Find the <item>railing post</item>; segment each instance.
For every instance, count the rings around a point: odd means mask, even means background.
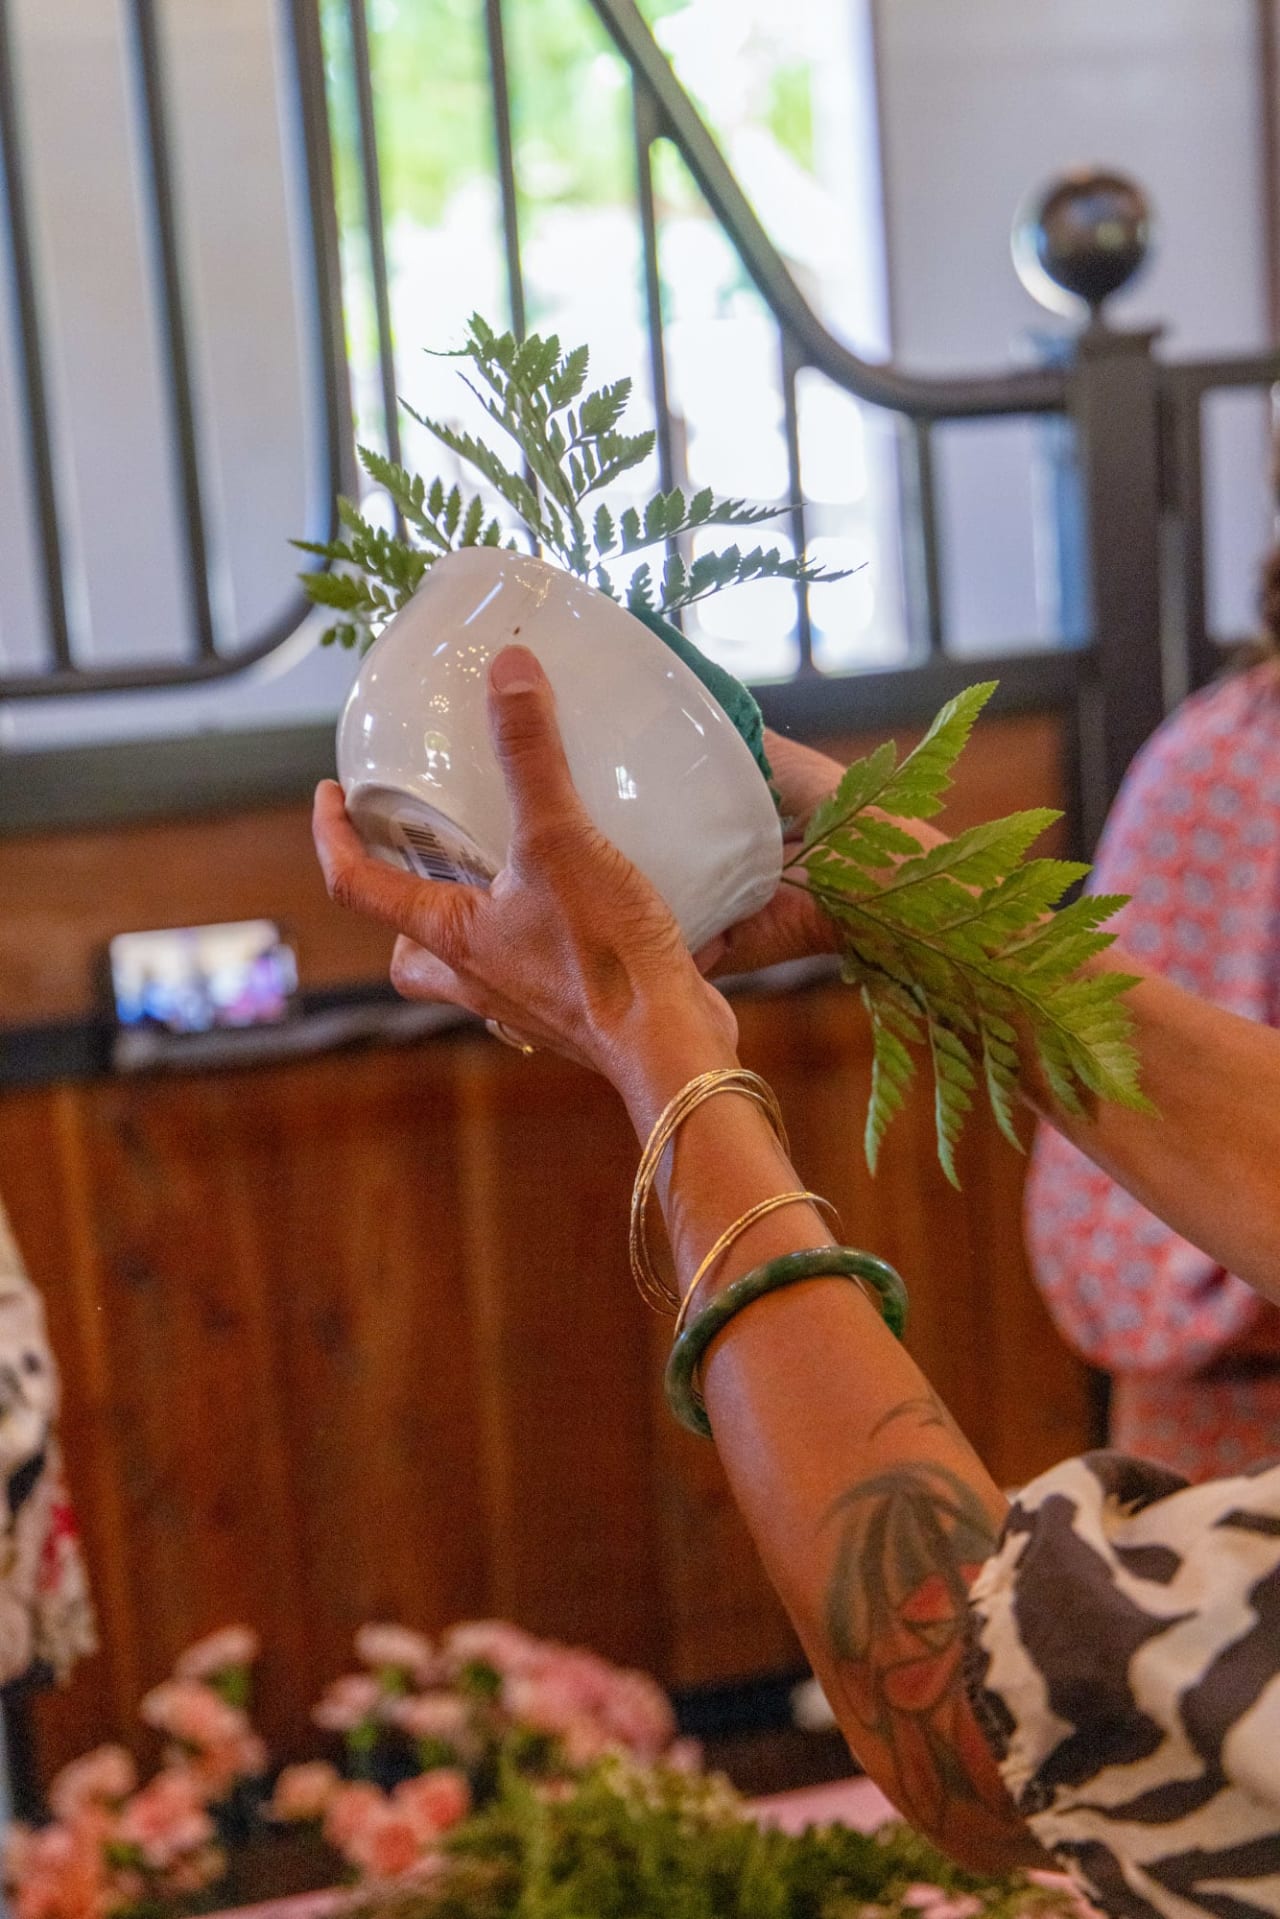
[[[1155,331],[1115,332],[1102,320],[1103,304],[1140,270],[1148,252],[1151,210],[1141,188],[1121,175],[1101,170],[1067,174],[1030,199],[1015,223],[1012,249],[1019,274],[1031,295],[1055,312],[1089,317],[1069,359],[1068,414],[1074,430],[1074,462],[1085,551],[1085,605],[1064,579],[1059,602],[1083,612],[1084,632],[1063,637],[1091,637],[1095,673],[1082,685],[1079,718],[1077,835],[1091,852],[1127,766],[1165,714],[1161,562],[1161,375],[1153,353]],[[1077,564],[1075,515],[1069,527],[1058,525],[1059,567]]]
[[[1130,761],[1165,715],[1161,596],[1160,417],[1159,371],[1152,351],[1154,332],[1117,333],[1096,325],[1081,336],[1071,377],[1069,405],[1076,432],[1088,569],[1090,620],[1097,671],[1083,691],[1081,718],[1081,827],[1088,849],[1092,849]]]

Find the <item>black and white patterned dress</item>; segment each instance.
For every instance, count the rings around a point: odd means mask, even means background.
[[[1140,1919],[1243,1919],[1280,1914],[1280,1466],[1195,1487],[1159,1468],[1117,1454],[1097,1453],[1062,1464],[1032,1484],[1015,1502],[999,1547],[973,1584],[970,1678],[974,1702],[1012,1796],[1041,1843],[1086,1886],[1108,1912]]]

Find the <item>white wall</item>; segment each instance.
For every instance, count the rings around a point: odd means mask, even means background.
[[[1103,162],[1130,173],[1148,189],[1159,217],[1154,258],[1144,278],[1109,310],[1115,325],[1167,324],[1163,352],[1181,356],[1252,350],[1267,343],[1255,13],[1250,0],[939,0],[877,0],[894,356],[907,367],[959,371],[1006,365],[1030,331],[1055,326],[1018,283],[1008,255],[1011,220],[1024,195],[1069,166]],[[1030,506],[1034,427],[950,430],[943,440],[949,590],[957,636],[975,649],[1047,631],[1047,609],[1037,601]],[[1221,629],[1243,631],[1252,623],[1255,560],[1267,537],[1265,416],[1256,401],[1215,430],[1212,503],[1214,614]]]

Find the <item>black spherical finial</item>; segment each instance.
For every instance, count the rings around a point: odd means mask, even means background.
[[[1068,173],[1032,195],[1015,220],[1012,239],[1013,258],[1022,283],[1039,302],[1054,311],[1076,314],[1083,302],[1096,322],[1103,302],[1136,275],[1147,257],[1152,228],[1152,212],[1146,196],[1137,183],[1111,170],[1097,169]]]

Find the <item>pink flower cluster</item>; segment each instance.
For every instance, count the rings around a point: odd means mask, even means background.
[[[199,1779],[189,1767],[166,1767],[139,1790],[133,1760],[122,1747],[104,1746],[66,1767],[54,1781],[49,1794],[56,1819],[38,1830],[16,1824],[8,1834],[4,1857],[5,1878],[12,1895],[15,1919],[98,1919],[162,1899],[186,1899],[204,1891],[221,1877],[226,1865]]]
[[[169,1762],[187,1770],[199,1781],[205,1803],[221,1803],[240,1779],[257,1777],[267,1769],[267,1754],[263,1742],[253,1730],[244,1709],[231,1705],[205,1681],[188,1678],[173,1678],[146,1694],[139,1709],[144,1721],[167,1737]]]
[[[367,1753],[388,1727],[439,1757],[440,1747],[459,1762],[470,1763],[484,1746],[519,1730],[555,1740],[558,1759],[573,1770],[612,1752],[644,1762],[660,1759],[687,1767],[698,1763],[697,1749],[675,1740],[676,1725],[666,1693],[646,1674],[617,1667],[587,1651],[536,1638],[503,1620],[460,1623],[447,1632],[437,1650],[422,1636],[391,1626],[365,1627],[357,1638],[356,1651],[371,1670],[344,1676],[332,1683],[312,1715],[322,1729],[343,1734],[353,1752]]]
[[[332,1768],[307,1764],[286,1769],[280,1776],[270,1811],[276,1819],[321,1820],[325,1837],[362,1878],[382,1881],[429,1872],[435,1867],[440,1839],[466,1816],[473,1804],[467,1775],[454,1768],[436,1768],[399,1784],[388,1794],[369,1782],[343,1782]]]
[[[614,1667],[590,1652],[548,1644],[518,1669],[503,1673],[501,1698],[504,1709],[516,1725],[557,1738],[568,1766],[581,1767],[610,1752],[620,1752],[643,1762],[654,1762],[668,1752],[675,1738],[676,1724],[666,1693],[644,1673]]]
[[[675,1721],[665,1693],[644,1674],[615,1667],[591,1652],[537,1639],[502,1620],[458,1624],[436,1645],[418,1632],[393,1624],[368,1624],[356,1635],[355,1650],[363,1669],[334,1680],[312,1714],[318,1726],[345,1739],[351,1781],[324,1759],[290,1766],[281,1771],[265,1815],[278,1823],[310,1824],[330,1842],[361,1879],[384,1882],[431,1873],[441,1856],[441,1840],[473,1807],[470,1778],[487,1776],[503,1754],[538,1777],[547,1791],[605,1754],[696,1769],[698,1748],[675,1739]],[[163,1769],[140,1789],[132,1757],[121,1747],[103,1747],[63,1770],[50,1791],[53,1822],[40,1830],[16,1828],[7,1847],[6,1878],[14,1892],[14,1919],[130,1919],[140,1908],[193,1900],[226,1870],[209,1809],[227,1801],[240,1783],[265,1774],[268,1756],[244,1709],[258,1638],[246,1627],[227,1627],[186,1650],[168,1679],[144,1696],[140,1717],[165,1739]],[[366,1780],[370,1772],[395,1779],[416,1761],[419,1773],[386,1791]],[[962,1914],[929,1914],[925,1919],[966,1919]]]
[[[232,1627],[189,1649],[178,1661],[174,1677],[148,1692],[140,1708],[143,1720],[166,1737],[165,1761],[159,1773],[139,1788],[134,1758],[121,1746],[105,1745],[66,1766],[48,1790],[53,1821],[38,1829],[17,1825],[10,1830],[4,1852],[4,1878],[12,1894],[15,1919],[103,1919],[162,1901],[187,1901],[205,1892],[224,1874],[226,1863],[209,1809],[226,1799],[241,1779],[258,1776],[266,1769],[267,1753],[242,1709],[230,1703],[218,1688],[234,1673],[238,1688],[247,1693],[247,1669],[257,1654],[257,1638],[248,1628]]]

